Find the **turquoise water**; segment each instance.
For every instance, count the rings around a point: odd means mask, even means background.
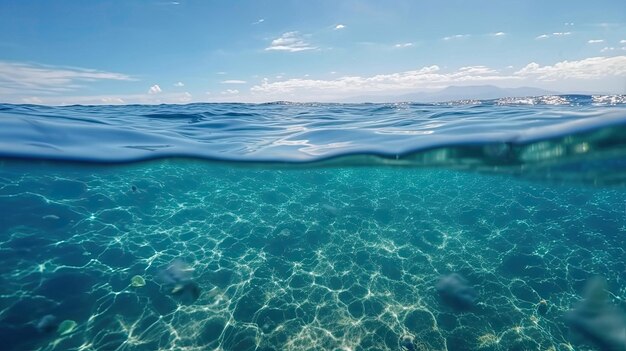
[[[4,155],[0,167],[0,338],[6,350],[496,350],[591,350],[596,346],[572,334],[564,317],[581,300],[586,282],[594,276],[606,278],[609,302],[623,315],[626,304],[626,190],[624,183],[623,123],[619,122],[623,107],[573,105],[558,107],[593,122],[582,131],[540,139],[544,129],[522,141],[431,147],[393,157],[393,139],[368,139],[370,151],[380,151],[380,155],[360,154],[316,164],[218,162],[202,159],[160,157],[156,160],[130,163],[59,162],[58,158],[79,159],[98,150],[96,139],[80,148],[71,141],[86,133],[51,140],[48,149],[57,151],[48,161],[42,153]],[[442,275],[460,274],[476,292],[475,306],[461,310],[445,302],[435,288]],[[185,272],[181,283],[167,284],[162,275],[174,261]],[[18,121],[36,130],[46,123],[31,116],[5,118],[5,126]],[[248,156],[239,142],[223,136],[218,143],[231,146],[230,156]],[[463,119],[468,105],[459,105],[455,124],[471,129],[473,115]],[[36,326],[45,315],[53,315],[57,323],[46,332]],[[35,145],[23,135],[4,142],[18,151],[20,145]],[[556,113],[555,106],[521,107],[539,114]],[[107,155],[107,161],[128,161],[139,154]],[[252,150],[264,134],[250,132],[248,144]],[[612,126],[588,118],[588,114],[605,116]],[[104,116],[85,112],[85,117],[108,123]],[[185,295],[189,279],[200,293]],[[56,329],[61,321],[75,321],[75,327]],[[133,140],[111,138],[109,145],[121,145]],[[42,138],[62,129],[51,129],[40,133]],[[69,107],[72,114],[90,107]],[[533,129],[519,127],[528,135]]]

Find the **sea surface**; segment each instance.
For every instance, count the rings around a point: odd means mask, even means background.
[[[298,104],[294,103],[89,106],[0,105],[0,350],[605,350],[609,349],[588,335],[577,335],[571,326],[572,311],[580,310],[588,281],[602,277],[606,283],[606,305],[622,319],[626,310],[626,96],[567,95],[426,104]],[[462,307],[439,289],[447,277],[458,277],[471,301]]]

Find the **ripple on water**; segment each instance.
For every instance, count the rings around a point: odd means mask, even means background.
[[[624,189],[562,186],[448,171],[389,168],[320,168],[270,172],[266,169],[242,168],[193,161],[165,162],[98,168],[48,165],[44,173],[23,165],[0,165],[0,180],[11,178],[11,186],[0,185],[0,205],[21,212],[0,222],[0,336],[10,349],[71,349],[87,342],[100,349],[119,348],[134,350],[191,348],[254,349],[401,349],[556,349],[570,338],[561,316],[575,301],[588,277],[604,274],[616,295],[624,290],[623,234],[618,225],[623,222]],[[466,278],[479,294],[474,310],[456,311],[440,300],[434,287],[440,277],[455,272]],[[183,303],[171,292],[178,287],[159,282],[159,271],[178,259],[185,263],[202,294],[192,303]],[[50,344],[50,338],[33,334],[34,323],[49,314],[78,323],[75,330],[56,344]],[[68,190],[67,198],[58,188],[49,202],[39,189],[51,179],[71,179],[84,183],[87,195],[80,195],[80,186]],[[134,275],[144,279],[142,286],[131,286]],[[63,225],[48,225],[46,221],[61,221]],[[130,184],[137,184],[137,192],[130,190]]]

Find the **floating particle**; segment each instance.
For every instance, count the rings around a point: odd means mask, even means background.
[[[443,301],[452,307],[459,310],[464,310],[472,308],[476,304],[477,294],[473,287],[468,284],[467,280],[458,274],[454,273],[449,275],[442,277],[436,285],[435,287]]]
[[[131,285],[134,287],[141,287],[145,286],[146,283],[144,278],[138,275],[136,275],[131,278]]]
[[[76,321],[70,320],[64,320],[64,321],[60,323],[57,330],[60,335],[66,335],[72,333],[75,329],[77,325]]]
[[[573,310],[571,310],[564,316],[567,323],[574,332],[604,351],[626,351],[626,317],[623,312],[609,303],[607,293],[605,280],[600,277],[590,279],[587,284],[584,295],[584,300],[580,301]]]
[[[158,276],[158,280],[163,284],[169,285],[170,284],[174,285],[184,283],[190,281],[192,277],[193,269],[189,267],[186,263],[178,259],[174,259],[167,267],[160,270]]]
[[[329,214],[333,216],[337,216],[339,213],[339,209],[336,207],[329,204],[322,204],[321,207]]]
[[[201,293],[201,288],[192,279],[192,275],[193,269],[180,260],[176,259],[165,268],[160,271],[157,277],[158,281],[168,290],[170,294],[180,299],[183,304],[190,304],[196,301],[199,297]]]
[[[37,324],[36,325],[36,329],[41,333],[50,333],[56,330],[58,330],[57,329],[59,325],[57,317],[53,315],[49,314],[41,318]]]

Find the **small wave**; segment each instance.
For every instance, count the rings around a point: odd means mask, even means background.
[[[339,164],[387,164],[421,166],[439,166],[481,169],[503,167],[526,167],[573,160],[623,157],[626,137],[626,95],[550,95],[477,101],[469,100],[438,104],[307,104],[283,102],[260,104],[193,104],[185,105],[69,106],[59,107],[0,104],[0,157],[70,161],[115,163],[172,157],[188,157],[222,161],[287,164],[317,162]]]
[[[594,105],[615,105],[626,104],[626,95],[595,95],[591,97],[591,98]]]
[[[545,95],[547,96],[529,97],[523,97],[519,98],[515,97],[509,97],[496,100],[495,104],[498,105],[565,105],[572,104],[573,100],[568,98],[568,96],[559,96]]]

